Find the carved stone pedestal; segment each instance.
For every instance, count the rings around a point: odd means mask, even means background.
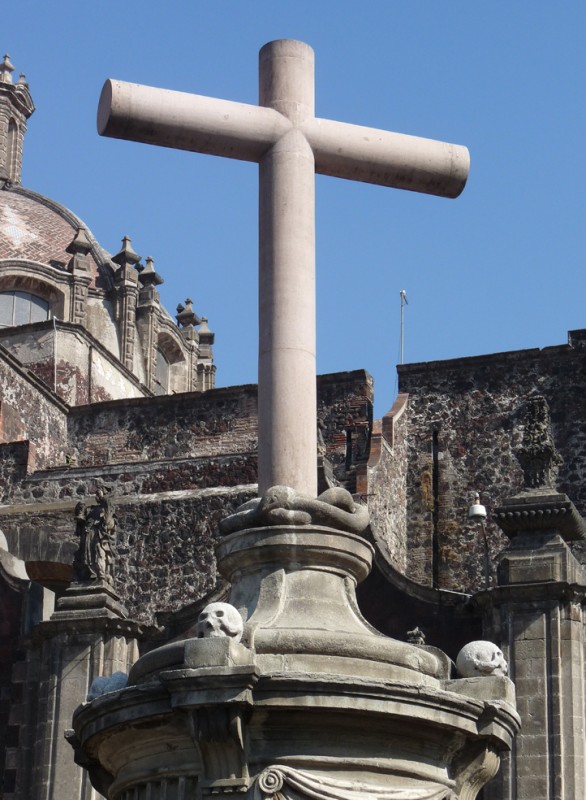
[[[99,619],[98,618],[124,619],[128,618],[128,613],[110,583],[103,581],[95,581],[82,583],[72,583],[63,596],[57,600],[56,610],[51,619],[55,621],[78,620],[85,618]]]
[[[39,800],[56,800],[63,797],[93,800],[94,794],[86,773],[75,764],[65,735],[71,725],[71,718],[80,698],[86,697],[95,677],[127,671],[139,656],[137,641],[142,633],[142,626],[126,617],[126,612],[109,584],[97,582],[72,585],[57,603],[57,608],[49,620],[39,623],[33,630],[26,665],[27,677],[25,681],[33,693],[25,704],[32,741],[23,744],[23,767],[20,771],[21,783],[17,797]]]
[[[219,568],[233,586],[231,602],[244,618],[243,638],[196,638],[166,645],[142,657],[131,670],[129,687],[79,707],[74,716],[76,757],[88,768],[94,785],[111,800],[184,800],[211,796],[284,799],[315,798],[402,800],[471,800],[498,768],[500,751],[509,747],[518,725],[512,683],[505,677],[453,679],[449,659],[441,652],[392,640],[378,633],[361,616],[355,600],[355,585],[369,572],[373,549],[363,538],[337,529],[307,525],[253,528],[225,536],[218,548]]]
[[[498,587],[477,596],[476,600],[483,608],[486,635],[501,646],[509,662],[510,674],[515,683],[522,726],[515,743],[516,761],[507,759],[501,772],[485,791],[487,800],[569,800],[586,796],[586,743],[582,711],[586,702],[584,605],[586,597],[586,572],[573,555],[565,540],[584,539],[586,526],[568,497],[547,487],[524,492],[506,501],[492,516],[512,541],[499,557]]]

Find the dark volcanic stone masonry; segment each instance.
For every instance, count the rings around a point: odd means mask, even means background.
[[[586,376],[586,331],[572,331],[567,345],[399,367],[400,392],[408,394],[408,407],[401,421],[406,430],[407,488],[406,533],[409,555],[408,575],[418,582],[454,590],[471,591],[482,587],[484,550],[480,526],[467,520],[467,508],[474,490],[481,492],[481,501],[490,510],[523,487],[523,476],[517,456],[522,440],[527,399],[537,395],[543,396],[549,405],[553,440],[561,458],[557,487],[568,494],[582,514],[586,514],[586,397],[583,389]],[[489,516],[486,526],[491,563],[508,542]],[[572,545],[578,555],[585,546]]]
[[[4,451],[0,480],[4,506],[0,511],[0,526],[8,541],[11,552],[27,562],[71,564],[76,547],[74,508],[78,501],[92,502],[97,485],[104,485],[115,497],[118,536],[117,549],[116,588],[132,616],[142,622],[153,623],[157,612],[175,611],[212,591],[217,583],[214,553],[219,519],[255,495],[257,475],[257,437],[256,386],[246,386],[159,397],[121,400],[60,410],[61,418],[41,389],[43,384],[28,373],[23,376],[23,389],[16,385],[12,405],[2,407],[5,418],[22,437],[34,440],[0,444]],[[366,457],[372,416],[372,381],[364,371],[319,377],[319,414],[324,456],[338,482],[354,489],[356,464]],[[17,429],[20,417],[13,411],[21,400],[36,411],[36,427]],[[57,437],[51,449],[42,445],[52,424]],[[35,468],[32,452],[43,453],[42,469]]]

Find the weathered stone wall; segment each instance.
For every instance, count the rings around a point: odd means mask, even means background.
[[[28,441],[17,441],[9,443],[0,444],[0,496],[4,501],[11,497],[25,479],[28,472],[34,468],[35,456],[35,447]]]
[[[317,389],[318,399],[318,428],[322,436],[326,454],[333,466],[336,479],[345,485],[349,491],[356,491],[355,469],[357,464],[365,461],[368,457],[373,414],[373,379],[367,372],[360,370],[351,372],[326,374],[318,377]]]
[[[530,395],[544,395],[550,407],[554,442],[563,459],[559,474],[558,489],[568,493],[582,514],[586,513],[586,399],[584,391],[586,368],[584,354],[586,331],[571,332],[569,345],[448,361],[399,366],[400,391],[410,394],[406,422],[408,426],[406,456],[408,463],[408,576],[420,583],[455,590],[471,591],[482,587],[484,580],[484,546],[480,525],[467,520],[467,510],[474,490],[481,492],[481,501],[489,510],[522,488],[523,476],[516,454],[522,439],[524,403]],[[506,539],[489,519],[486,524],[492,575],[494,557],[506,545]]]
[[[255,492],[248,487],[222,490],[213,489],[196,492],[178,492],[148,496],[139,503],[117,504],[118,531],[116,589],[134,619],[144,622],[153,622],[158,611],[177,611],[186,605],[202,598],[216,587],[217,582],[223,580],[217,575],[214,549],[219,537],[218,524],[223,517],[254,496]]]
[[[165,459],[198,458],[213,458],[236,454],[256,452],[258,431],[256,385],[212,389],[205,393],[190,393],[152,398],[117,401],[87,408],[71,409],[69,425],[71,447],[77,449],[77,463],[81,466],[129,462],[134,463]],[[318,376],[318,414],[327,454],[342,476],[345,471],[365,456],[372,417],[372,379],[363,370],[347,373]],[[349,454],[346,431],[350,431],[351,449]]]
[[[255,451],[257,431],[256,412],[256,387],[249,386],[215,390],[202,394],[187,394],[109,402],[96,406],[72,409],[69,422],[71,448],[77,448],[77,458],[80,466],[98,465],[129,462],[149,462],[154,460],[220,456],[229,454]]]
[[[256,386],[244,386],[207,392],[120,401],[70,409],[68,446],[59,467],[27,474],[23,469],[7,491],[7,506],[0,509],[0,523],[13,553],[25,561],[71,563],[76,546],[74,510],[77,501],[92,502],[97,485],[105,485],[114,498],[118,523],[117,589],[134,618],[152,622],[156,611],[173,611],[202,597],[216,586],[214,551],[219,519],[256,493],[257,469]],[[343,480],[347,469],[352,483],[357,460],[364,450],[363,438],[371,416],[371,380],[365,372],[323,376],[319,380],[319,408],[326,452]],[[348,449],[346,427],[359,443]]]
[[[29,440],[34,447],[34,467],[32,462],[29,466],[41,469],[63,462],[66,442],[67,408],[47,391],[42,382],[26,370],[2,348],[0,348],[0,384],[2,391],[0,412],[2,423],[2,442],[10,442],[17,438],[21,440]],[[9,498],[5,497],[1,502],[9,502]]]
[[[407,570],[407,538],[406,502],[407,492],[406,427],[404,415],[408,404],[407,395],[400,395],[390,411],[381,420],[374,423],[371,437],[369,458],[368,462],[358,467],[357,492],[367,498],[373,536],[384,557],[395,569],[404,574]]]
[[[134,376],[120,368],[120,364],[102,345],[90,336],[81,326],[62,322],[50,321],[0,330],[0,342],[26,367],[58,394],[67,404],[74,406],[120,398],[144,396],[145,393]]]

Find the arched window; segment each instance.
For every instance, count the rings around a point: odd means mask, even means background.
[[[169,391],[170,367],[170,363],[169,361],[161,349],[157,349],[156,365],[155,372],[155,394],[167,394]]]
[[[43,321],[49,319],[49,303],[42,298],[28,292],[20,291],[10,291],[6,292],[0,292],[0,327],[10,327]]]

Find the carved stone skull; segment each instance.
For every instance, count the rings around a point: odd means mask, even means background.
[[[198,638],[215,638],[228,637],[233,639],[238,642],[241,640],[243,631],[243,621],[237,609],[230,604],[221,602],[209,603],[204,609],[203,609],[198,618],[196,629]]]
[[[508,665],[501,650],[492,642],[480,640],[471,642],[464,646],[458,655],[456,663],[457,669],[461,677],[506,676],[508,672]]]

